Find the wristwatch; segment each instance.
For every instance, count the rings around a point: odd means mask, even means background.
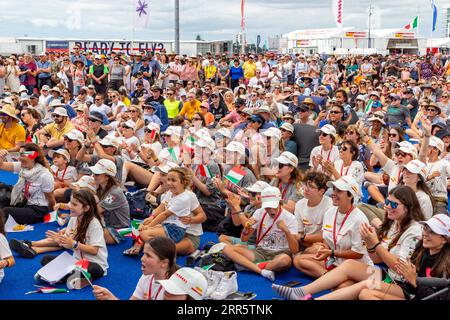
[[[72,246],[73,249],[77,249],[79,244],[78,241],[75,240]]]

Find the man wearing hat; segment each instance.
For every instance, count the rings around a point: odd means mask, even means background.
[[[219,121],[219,125],[223,125],[227,123],[232,125],[233,124],[238,123],[241,119],[240,115],[238,114],[240,113],[245,109],[246,101],[241,98],[237,98],[234,104],[235,108],[235,109],[230,113]]]
[[[109,70],[108,65],[103,62],[103,60],[100,55],[99,56],[98,54],[94,56],[94,63],[89,67],[89,71],[88,76],[90,79],[90,83],[94,85],[95,87],[95,91],[98,93],[104,94],[106,91],[107,77],[109,73]]]
[[[403,127],[407,124],[411,129],[412,123],[409,109],[406,107],[401,105],[401,97],[396,94],[390,94],[389,96],[391,99],[391,104],[387,108],[386,117],[386,121],[388,126],[398,126]]]
[[[244,225],[244,229],[242,232],[241,241],[247,241],[256,231],[256,249],[252,250],[242,247],[238,247],[226,245],[223,250],[223,254],[236,263],[264,277],[273,282],[275,279],[275,275],[274,271],[282,271],[288,269],[291,265],[292,260],[290,256],[297,253],[299,249],[296,238],[298,231],[298,223],[293,215],[281,207],[282,196],[280,190],[276,187],[267,187],[261,193],[261,209],[256,210],[252,217]],[[262,268],[255,263],[259,261],[269,262]]]
[[[47,60],[47,56],[45,52],[42,52],[39,57],[39,62],[38,60],[36,64],[37,68],[37,81],[38,81],[37,85],[39,90],[41,89],[43,85],[51,85],[51,63]]]
[[[4,104],[0,111],[0,150],[4,149],[11,152],[15,152],[19,150],[21,145],[25,143],[26,136],[26,132],[24,128],[19,124],[19,119],[16,115],[16,111],[14,107],[10,104]]]
[[[39,141],[47,141],[45,142],[41,142],[40,145],[43,149],[54,149],[60,147],[64,144],[64,135],[68,134],[71,130],[75,129],[73,125],[69,120],[66,108],[60,107],[56,107],[52,113],[53,123],[47,125],[42,129],[37,132],[37,134],[39,137]]]
[[[314,120],[310,117],[311,111],[309,105],[305,103],[302,103],[297,109],[296,113],[298,114],[299,121],[298,119],[297,123],[298,123],[306,125],[310,125],[314,126]]]
[[[403,91],[404,97],[401,101],[401,104],[407,107],[410,111],[410,113],[411,119],[415,119],[417,113],[419,108],[419,103],[417,99],[415,98],[413,89],[408,87]]]
[[[142,83],[144,89],[150,94],[152,90],[151,90],[152,88],[149,81],[145,79],[144,80],[143,73],[140,71],[139,70],[136,74],[136,79],[132,80],[131,90],[133,91],[137,90],[138,86],[137,84],[140,83]]]
[[[165,99],[162,94],[163,94],[163,89],[160,87],[155,85],[150,88],[150,90],[152,94],[153,95],[146,99],[145,104],[148,104],[152,102],[157,102],[161,104],[164,104]]]

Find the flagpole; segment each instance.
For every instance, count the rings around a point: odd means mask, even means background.
[[[179,10],[179,0],[175,0],[175,52],[176,54],[180,54],[180,37]]]
[[[135,26],[136,23],[135,18],[135,9],[136,11],[134,4],[134,0],[132,0],[132,33],[130,49],[129,55],[131,55],[134,50],[134,46],[135,30],[136,29]]]

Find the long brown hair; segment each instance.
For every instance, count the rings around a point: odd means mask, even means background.
[[[166,276],[168,278],[176,272],[179,268],[176,263],[176,247],[175,243],[171,239],[164,237],[156,237],[147,241],[146,244],[149,245],[161,261],[166,259],[169,261],[169,265]]]
[[[89,206],[89,210],[82,215],[81,220],[77,227],[75,237],[74,235],[74,240],[84,243],[86,240],[86,234],[90,224],[93,219],[96,218],[100,221],[101,219],[97,210],[97,203],[93,194],[89,191],[81,189],[82,190],[74,191],[73,190],[72,197],[81,203],[84,207]]]
[[[120,184],[118,180],[114,177],[108,175],[108,180],[107,187],[103,190],[101,186],[99,185],[97,189],[97,195],[100,200],[102,200],[114,186],[119,186]]]
[[[394,239],[389,243],[388,250],[394,248],[402,235],[410,226],[413,221],[424,221],[425,218],[421,209],[419,201],[414,191],[410,187],[401,185],[392,189],[389,193],[391,195],[398,199],[407,209],[407,213],[400,223],[400,229],[398,233]],[[394,221],[394,220],[389,219],[386,214],[386,217],[381,227],[378,232],[378,238],[383,239],[388,233]]]
[[[431,270],[431,277],[447,278],[450,274],[450,263],[449,265],[450,257],[450,242],[447,236],[447,241],[441,249],[439,253],[437,254],[437,258]],[[428,249],[423,247],[423,240],[419,241],[416,249],[413,253],[411,257],[411,261],[416,267],[418,273],[423,270],[419,270],[423,257],[425,253]]]
[[[39,163],[40,164],[51,172],[52,172],[48,161],[47,160],[43,152],[43,151],[37,144],[33,143],[28,143],[21,147],[22,148],[26,151],[36,151],[38,154],[38,156],[34,159],[35,163]]]

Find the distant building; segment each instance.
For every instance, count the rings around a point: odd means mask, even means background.
[[[445,33],[444,37],[450,37],[450,5],[445,5],[447,6],[444,6],[443,14],[443,18],[444,24],[443,29]]]

